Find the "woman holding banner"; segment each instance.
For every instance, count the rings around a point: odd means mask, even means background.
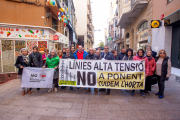
[[[154,57],[152,57],[152,51],[150,50],[149,49],[146,53],[146,58],[148,59],[149,63],[149,73],[147,78],[146,79],[145,85],[145,89],[144,93],[150,93],[147,91],[151,91],[151,87],[152,83],[151,85],[152,78],[154,74],[154,72],[156,68],[156,63]]]
[[[29,55],[30,61],[30,67],[35,67],[42,68],[43,66],[42,54],[40,53],[37,46],[34,46],[33,48],[33,52]],[[37,88],[37,90],[40,90],[40,88]],[[31,88],[30,89],[31,91]]]
[[[21,83],[22,81],[22,72],[24,67],[29,67],[30,66],[30,62],[28,54],[28,49],[26,48],[22,48],[21,51],[22,55],[17,57],[17,59],[15,65],[19,70],[18,69],[18,73],[20,80]],[[22,87],[21,86],[22,94],[23,95],[25,95],[25,90],[26,88]],[[27,89],[27,93],[32,94],[32,92],[30,91],[31,90],[27,88]]]
[[[145,53],[143,49],[139,49],[136,56],[133,57],[133,60],[144,60],[145,62],[145,77],[147,77],[149,73],[149,62],[147,58],[145,57],[144,56]],[[144,90],[140,90],[141,96],[145,97]],[[132,90],[131,95],[134,95],[135,90]]]
[[[133,50],[129,48],[128,50],[127,48],[124,58],[123,56],[123,60],[133,60]]]
[[[43,67],[43,68],[47,68],[45,67],[50,68],[54,68],[55,69],[54,72],[53,80],[55,87],[55,92],[59,91],[58,90],[58,79],[59,73],[58,69],[59,63],[59,56],[57,56],[56,50],[51,50],[51,51],[46,60],[46,62]],[[53,91],[52,90],[51,87],[48,91],[49,92]]]
[[[164,92],[165,80],[169,80],[168,79],[171,75],[171,62],[168,56],[167,55],[165,50],[160,50],[156,59],[156,73],[158,82],[159,92],[156,93],[156,95],[159,95],[159,98],[163,98],[164,96]]]

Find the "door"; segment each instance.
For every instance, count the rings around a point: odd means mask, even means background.
[[[14,41],[12,40],[4,40],[0,41],[2,42],[2,59],[3,67],[2,65],[3,69],[3,73],[11,72],[15,72],[15,65],[14,67],[15,62],[15,58],[14,51],[15,53],[14,48]]]

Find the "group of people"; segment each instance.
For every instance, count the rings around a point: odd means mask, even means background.
[[[104,46],[104,50],[105,51],[101,52],[101,48],[98,48],[98,50],[91,48],[89,48],[89,52],[86,52],[80,44],[77,51],[74,47],[68,48],[63,48],[63,50],[58,50],[52,49],[49,54],[49,50],[47,49],[44,50],[44,54],[39,53],[37,45],[33,47],[33,51],[29,56],[28,51],[27,47],[22,49],[21,50],[22,55],[17,58],[15,65],[19,69],[18,74],[21,82],[22,80],[22,72],[24,67],[28,67],[49,68],[55,68],[54,73],[53,80],[55,93],[56,92],[58,91],[58,78],[59,74],[58,72],[60,59],[79,59],[100,60],[125,60],[123,61],[130,60],[144,60],[145,62],[145,78],[146,76],[145,85],[145,89],[140,91],[141,96],[145,97],[145,93],[149,93],[150,90],[151,92],[152,81],[155,77],[158,83],[159,91],[155,94],[159,96],[159,98],[163,98],[164,96],[165,81],[170,77],[171,73],[171,63],[170,59],[167,55],[165,50],[160,50],[157,55],[157,53],[153,51],[149,45],[146,50],[145,52],[143,49],[139,49],[136,53],[133,53],[133,50],[129,48],[129,49],[125,50],[125,48],[122,48],[120,53],[119,53],[115,50],[111,50],[113,51],[109,52],[109,48],[108,46]],[[32,94],[31,89],[32,88],[21,88],[22,90],[22,95],[26,95],[25,89],[27,89],[27,94]],[[108,96],[110,93],[110,89],[99,89],[99,90],[95,88],[94,91],[96,92],[101,91],[105,91]],[[135,90],[131,90],[131,95],[135,95]],[[61,86],[61,90],[62,90],[66,89],[66,86]],[[86,88],[86,92],[90,92],[90,88]],[[53,91],[51,87],[48,91],[49,92]],[[73,87],[70,87],[70,90],[73,90]],[[37,88],[38,91],[41,88]],[[76,88],[79,89],[81,88]]]

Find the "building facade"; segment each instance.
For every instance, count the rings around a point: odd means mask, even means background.
[[[119,3],[117,0],[109,0],[110,6],[109,11],[110,9],[109,13],[108,24],[108,43],[110,50],[117,50],[119,53],[120,49],[122,49],[124,46],[124,42],[123,38],[124,30],[120,28],[122,27],[118,26],[117,25],[118,21],[118,17]]]
[[[125,30],[124,33],[124,46],[127,50],[127,48],[132,48],[134,51],[135,52],[140,48],[145,50],[147,46],[151,46],[152,44],[152,31],[150,23],[151,23],[153,10],[153,0],[118,0],[119,4],[118,22],[117,26],[119,26]]]
[[[62,3],[66,1],[58,0],[56,2],[56,6],[52,7],[54,6],[49,5],[48,1],[41,0],[34,2],[18,1],[11,1],[1,0],[0,3],[0,12],[3,14],[0,14],[0,54],[0,73],[16,73],[17,71],[14,65],[17,56],[21,54],[20,52],[21,48],[27,47],[30,52],[32,52],[32,47],[34,46],[38,46],[40,52],[43,53],[44,49],[47,48],[50,50],[53,49],[61,50],[64,47],[68,47],[69,45],[69,29],[63,21],[59,21],[57,12],[58,13],[63,6]],[[66,8],[64,12],[66,16],[67,14],[68,16],[68,11]],[[70,22],[72,22],[71,19]]]
[[[77,20],[78,20],[76,25],[76,29],[77,33],[76,31],[78,38],[78,45],[82,45],[87,52],[89,48],[93,47],[94,43],[94,27],[92,23],[92,18],[91,1],[89,0],[74,0],[75,7],[76,11],[75,10]]]
[[[180,12],[180,1],[178,0],[162,0],[160,5],[155,2],[157,1],[153,1],[153,20],[160,20],[161,24],[159,27],[160,28],[153,28],[152,31],[152,39],[153,37],[152,45],[153,51],[154,49],[157,53],[160,49],[165,49],[167,53],[167,55],[171,58],[172,66],[172,73],[174,77],[176,76],[180,77],[180,37],[180,16],[179,18]],[[157,11],[159,12],[154,12]]]

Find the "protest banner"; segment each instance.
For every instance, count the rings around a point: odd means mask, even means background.
[[[23,69],[22,80],[21,87],[34,88],[52,88],[53,77],[54,73],[54,69],[52,68],[36,68],[30,67],[26,67]]]
[[[129,89],[133,90],[138,89],[144,89],[145,81],[145,61],[125,61],[105,60],[78,60],[66,59],[62,59],[60,60],[59,69],[59,86],[66,86],[81,87],[96,88],[100,88],[121,89]]]

